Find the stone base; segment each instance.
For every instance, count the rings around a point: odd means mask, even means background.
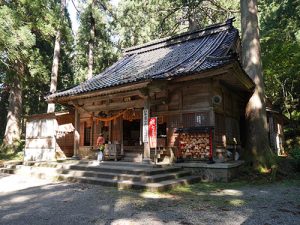
[[[145,164],[152,164],[152,162],[150,158],[143,158],[142,163]]]
[[[88,146],[84,147],[82,146],[80,147],[79,148],[78,153],[78,157],[81,159],[89,159],[96,160],[97,158],[97,156],[98,152],[94,150],[92,150],[92,147]]]
[[[55,152],[56,154],[55,149],[51,149],[35,148],[37,149],[29,148],[31,149],[25,148],[24,153],[24,161],[56,161]]]
[[[242,161],[230,161],[232,162],[220,163],[209,164],[206,162],[193,162],[181,163],[177,163],[176,166],[180,166],[186,169],[191,171],[193,175],[200,175],[202,181],[211,182],[228,182],[232,180],[233,178],[237,177],[239,173],[239,169],[244,162]]]

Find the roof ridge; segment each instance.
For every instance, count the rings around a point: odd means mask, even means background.
[[[158,39],[139,45],[134,46],[124,49],[124,55],[137,53],[140,50],[144,48],[149,47],[150,48],[160,44],[165,43],[169,41],[179,39],[173,43],[171,44],[180,43],[189,40],[194,39],[196,35],[197,38],[202,37],[208,35],[212,33],[218,32],[230,29],[233,26],[232,23],[234,20],[234,18],[228,18],[225,23],[218,23],[207,26],[204,28],[194,31],[190,31],[163,38]],[[185,37],[187,37],[187,39],[181,40],[179,40]]]

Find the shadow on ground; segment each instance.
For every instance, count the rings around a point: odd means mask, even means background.
[[[291,182],[286,184],[278,184],[251,186],[244,183],[232,184],[197,184],[185,187],[179,187],[171,191],[162,193],[156,193],[137,191],[119,191],[114,188],[83,184],[54,183],[42,184],[38,186],[27,187],[23,189],[14,187],[14,191],[7,190],[0,192],[0,224],[33,224],[109,224],[113,225],[120,224],[180,224],[184,225],[197,224],[300,224],[300,193],[299,182]],[[0,177],[0,186],[4,185],[5,179],[13,178],[13,176]]]

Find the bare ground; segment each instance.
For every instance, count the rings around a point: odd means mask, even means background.
[[[161,193],[155,193],[135,191],[118,191],[114,188],[82,184],[57,183],[14,175],[6,175],[0,174],[0,224],[12,225],[27,224],[33,225],[38,224],[46,225],[55,224],[121,224],[149,224],[153,225],[168,224],[179,224],[183,225],[200,224],[252,224],[258,225],[279,224],[300,225],[300,180],[293,180],[268,184],[252,185],[245,182],[238,182],[227,184],[209,184],[201,183],[185,187],[177,188],[169,192]]]

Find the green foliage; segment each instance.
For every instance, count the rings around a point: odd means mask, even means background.
[[[294,146],[289,152],[291,156],[295,159],[300,161],[300,146],[298,145],[296,146]]]
[[[18,65],[24,65],[24,70],[22,76],[20,76],[22,84],[23,98],[23,114],[34,114],[46,112],[47,105],[43,98],[48,94],[49,88],[52,62],[54,43],[56,31],[60,25],[62,27],[61,62],[58,83],[59,90],[73,85],[73,69],[71,64],[73,51],[73,37],[70,20],[67,13],[65,18],[60,18],[60,6],[59,1],[53,0],[37,0],[33,1],[29,0],[23,0],[21,1],[3,1],[0,5],[0,83],[4,85],[6,96],[11,83],[11,78],[15,76],[18,72]],[[1,126],[0,139],[2,139],[5,128],[8,99],[7,96],[0,99],[1,110]],[[4,89],[0,92],[4,94]]]
[[[12,145],[7,145],[1,144],[0,147],[0,160],[22,160],[23,158],[23,152],[25,145],[25,141],[20,141],[16,142]]]
[[[31,33],[30,26],[23,21],[19,14],[18,10],[14,10],[5,5],[0,7],[0,48],[1,54],[0,58],[1,66],[1,71],[4,72],[3,70],[5,69],[9,71],[13,71],[15,70],[14,66],[16,61],[22,61],[26,60],[27,61],[30,57],[31,52],[31,48],[35,43],[35,36]]]
[[[97,4],[94,7],[88,2],[83,5],[79,16],[80,24],[76,40],[75,53],[76,54],[74,64],[73,64],[75,71],[75,82],[77,83],[81,82],[85,80],[88,68],[88,60],[89,42],[91,38],[90,30],[92,25],[91,19],[95,25],[94,52],[93,53],[94,60],[93,67],[93,74],[97,74],[101,72],[117,60],[117,56],[116,49],[112,41],[111,24],[111,19],[112,21],[110,11],[107,9],[111,7],[107,1],[101,1],[101,5],[96,1]]]
[[[238,14],[239,2],[235,1],[213,0],[209,1],[201,0],[190,1],[186,0],[168,0],[164,1],[154,0],[149,1],[133,0],[120,1],[116,14],[117,18],[114,23],[119,39],[119,46],[123,48],[147,42],[151,40],[176,34],[186,31],[191,31],[213,23],[222,22],[228,18]]]
[[[262,58],[264,69],[264,78],[266,86],[266,90],[267,96],[271,98],[274,104],[279,106],[283,112],[287,115],[289,119],[296,120],[300,118],[299,113],[300,107],[299,103],[300,95],[300,38],[300,4],[299,0],[289,0],[285,1],[273,0],[264,0],[261,5],[261,9],[264,13],[261,13],[261,34]]]

